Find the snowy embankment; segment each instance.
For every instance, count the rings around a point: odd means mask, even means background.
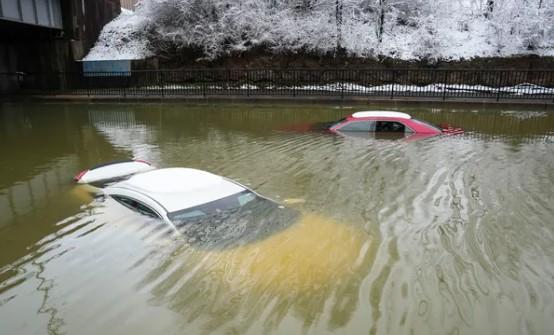
[[[404,60],[456,60],[477,57],[504,57],[522,55],[554,56],[554,0],[321,0],[141,0],[135,12],[125,12],[105,26],[96,44],[84,60],[127,59],[138,59],[154,55],[170,57],[190,48],[201,51],[204,58],[208,60],[256,48],[277,54],[304,53],[328,55],[343,53],[353,57],[366,58],[388,57]]]
[[[122,9],[121,14],[116,18],[104,26],[98,40],[94,46],[83,60],[113,60],[136,59],[143,59],[152,55],[146,35],[143,33],[147,26],[148,21],[144,17],[126,9]]]
[[[554,93],[554,88],[545,87],[528,83],[497,88],[481,85],[447,84],[440,83],[421,86],[413,85],[390,84],[373,86],[360,85],[353,83],[332,83],[321,85],[286,86],[270,85],[266,85],[262,86],[250,84],[240,84],[232,86],[189,84],[166,83],[163,85],[154,85],[139,87],[137,89],[154,90],[164,90],[168,92],[173,91],[186,90],[199,91],[204,89],[214,91],[239,91],[243,90],[260,91],[298,91],[321,92],[330,92],[352,94],[374,94],[379,95],[384,94],[389,95],[393,92],[398,95],[408,94],[409,96],[411,93],[419,95],[426,94],[454,96],[458,94],[462,97],[468,95],[486,95],[495,96],[499,94],[503,96],[542,96],[550,98]]]

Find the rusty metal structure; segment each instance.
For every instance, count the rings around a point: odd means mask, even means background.
[[[121,9],[120,0],[0,0],[0,73],[58,72],[63,71],[77,71],[80,67],[79,61],[85,56],[96,41],[103,26],[119,14]],[[0,80],[0,88],[18,87],[16,83],[12,81]]]
[[[35,25],[45,27],[61,29],[63,28],[60,0],[0,0],[0,19],[4,20]]]

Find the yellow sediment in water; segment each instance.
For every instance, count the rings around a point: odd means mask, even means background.
[[[305,203],[305,199],[297,198],[288,198],[283,201],[284,203],[289,205],[296,204],[300,204]]]
[[[362,250],[367,250],[363,245],[371,242],[363,231],[355,228],[318,215],[309,214],[304,216],[296,223],[287,229],[261,241],[229,250],[208,252],[207,257],[202,257],[208,267],[213,270],[220,267],[228,283],[242,285],[247,282],[263,289],[282,291],[288,293],[295,291],[317,290],[329,284],[335,283],[354,271],[356,267],[360,265],[359,259],[365,257]]]
[[[80,202],[84,204],[90,203],[93,200],[94,196],[93,195],[98,192],[97,191],[98,189],[92,186],[85,184],[80,184],[82,185],[77,185],[70,190],[71,195]]]
[[[235,248],[208,252],[197,250],[188,255],[190,269],[195,274],[210,273],[210,277],[215,273],[219,273],[226,284],[231,285],[256,287],[260,289],[286,293],[297,291],[316,290],[339,281],[344,277],[356,270],[365,257],[368,245],[373,242],[366,233],[358,228],[315,214],[306,214],[288,228],[260,241]],[[77,185],[70,191],[72,196],[82,203],[89,203],[98,189],[89,185]],[[290,202],[295,202],[301,199],[294,199]]]

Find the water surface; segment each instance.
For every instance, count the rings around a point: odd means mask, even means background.
[[[308,124],[335,120],[368,106],[208,104],[59,104],[0,104],[0,333],[5,334],[100,334],[203,333],[258,334],[262,333],[429,334],[548,334],[554,323],[554,113],[541,108],[531,109],[468,107],[397,107],[427,121],[464,127],[465,135],[433,138],[332,135],[324,132],[303,131]],[[127,158],[146,159],[160,167],[183,166],[207,170],[234,179],[302,213],[297,223],[260,241],[228,250],[200,247],[175,234],[162,223],[136,214],[109,199],[96,198],[86,189],[74,185],[70,179],[77,171],[101,162]],[[390,110],[390,106],[371,107]]]

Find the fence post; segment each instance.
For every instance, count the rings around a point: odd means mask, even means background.
[[[222,85],[223,88],[224,86],[229,93],[231,92],[231,77],[232,79],[231,71],[229,68],[227,71],[227,77],[225,82],[225,86]]]
[[[293,81],[292,79],[293,85],[293,97],[296,97],[297,83],[298,85],[297,78],[297,70],[293,69],[292,71],[293,77]]]
[[[391,96],[391,101],[394,97],[394,87],[396,78],[396,74],[394,70],[392,70],[392,79]]]
[[[446,85],[448,73],[448,70],[444,70],[443,85],[443,101],[445,101],[446,97]]]
[[[163,71],[160,71],[159,74],[160,74],[159,79],[160,81],[161,93],[163,99],[165,95],[164,92],[164,84]]]
[[[85,75],[84,71],[83,74],[84,75],[86,79],[87,95],[89,98],[91,94],[90,93],[90,87],[89,78],[90,80],[89,76]]]
[[[554,81],[554,72],[550,71],[548,72],[547,72],[549,77],[548,80],[549,78],[548,82],[551,83]],[[554,87],[552,90],[552,103],[554,103]],[[543,83],[545,87],[547,86],[545,85],[547,84]]]
[[[67,90],[66,79],[66,73],[64,72],[61,73],[62,78],[60,80],[60,89],[63,93],[67,93],[66,90]]]
[[[342,69],[338,71],[340,71],[340,76],[341,93],[341,99],[344,99],[344,92],[345,70],[343,69]]]
[[[498,102],[500,99],[501,91],[501,87],[503,76],[503,72],[501,71],[499,75],[499,78],[498,87],[496,101]]]
[[[205,76],[204,71],[206,70],[200,70],[201,78],[202,95],[205,99],[206,95],[206,87]]]
[[[123,95],[125,99],[127,96],[127,88],[130,84],[130,80],[129,79],[131,75],[131,73],[129,72],[125,73],[124,72],[125,79],[125,83],[123,89]]]
[[[246,82],[247,92],[247,96],[250,96],[250,73],[249,69],[246,69]]]

